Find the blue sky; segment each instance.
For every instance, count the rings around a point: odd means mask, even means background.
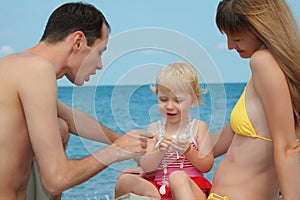
[[[227,50],[225,36],[219,33],[214,22],[218,0],[146,0],[91,0],[82,2],[91,3],[103,12],[112,28],[107,52],[103,54],[104,69],[96,74],[91,80],[89,84],[139,84],[154,81],[156,71],[167,63],[180,60],[191,62],[199,71],[203,82],[246,82],[249,76],[248,60],[241,59],[236,52]],[[49,16],[54,9],[67,1],[50,0],[52,1],[29,0],[23,1],[12,0],[1,2],[0,25],[0,57],[10,53],[18,52],[35,45],[40,39]],[[300,0],[287,0],[298,22],[300,22]],[[71,84],[64,78],[57,83],[61,86]]]

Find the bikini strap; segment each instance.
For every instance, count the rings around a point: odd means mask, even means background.
[[[253,136],[255,138],[259,138],[263,140],[270,141],[272,142],[273,141],[269,138],[264,137],[259,135]]]
[[[230,199],[226,196],[222,196],[215,193],[212,193],[212,191],[208,197],[208,200],[228,200]]]
[[[190,141],[193,145],[194,143],[194,145],[198,150],[198,145],[195,139],[193,130],[194,128],[195,122],[197,122],[196,118],[195,120],[194,118],[191,123],[190,130],[189,129],[190,137]],[[197,128],[198,130],[198,127]]]
[[[159,138],[160,140],[162,138],[164,133],[163,129],[164,127],[163,128],[164,124],[164,121],[162,120],[160,120],[156,123],[158,124]]]

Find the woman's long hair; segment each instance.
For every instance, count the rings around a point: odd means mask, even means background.
[[[293,108],[295,127],[298,133],[300,125],[300,39],[299,28],[295,19],[290,9],[284,0],[222,0],[219,4],[216,17],[216,23],[219,29],[223,33],[235,34],[247,29],[253,33],[258,38],[262,41],[274,57],[279,65],[285,76],[289,87]]]

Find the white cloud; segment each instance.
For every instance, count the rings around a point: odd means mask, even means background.
[[[11,46],[5,45],[3,46],[1,46],[0,49],[0,56],[4,56],[10,54],[14,52],[14,50]]]

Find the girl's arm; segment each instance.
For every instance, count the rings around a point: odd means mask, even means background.
[[[147,153],[140,158],[140,165],[142,169],[146,172],[148,172],[155,171],[159,165],[166,151],[162,149],[160,150],[159,146],[157,144],[159,136],[157,134],[153,139],[149,140],[147,149]],[[155,133],[155,132],[158,133],[157,123],[154,123],[150,125],[148,129],[148,132]]]
[[[300,174],[299,172],[297,143],[295,131],[292,102],[286,79],[278,64],[270,53],[266,50],[257,52],[251,57],[250,64],[253,76],[252,78],[254,87],[262,103],[266,116],[270,133],[271,135],[274,148],[274,162],[279,184],[283,199],[300,199],[300,192],[299,188],[300,182]]]
[[[199,150],[196,149],[192,146],[189,147],[185,153],[184,153],[186,157],[192,164],[197,169],[202,172],[208,172],[212,168],[214,161],[214,157],[212,149],[212,143],[209,129],[206,123],[202,121],[197,121],[197,125],[196,127],[197,129],[195,135],[196,142],[198,143]]]

